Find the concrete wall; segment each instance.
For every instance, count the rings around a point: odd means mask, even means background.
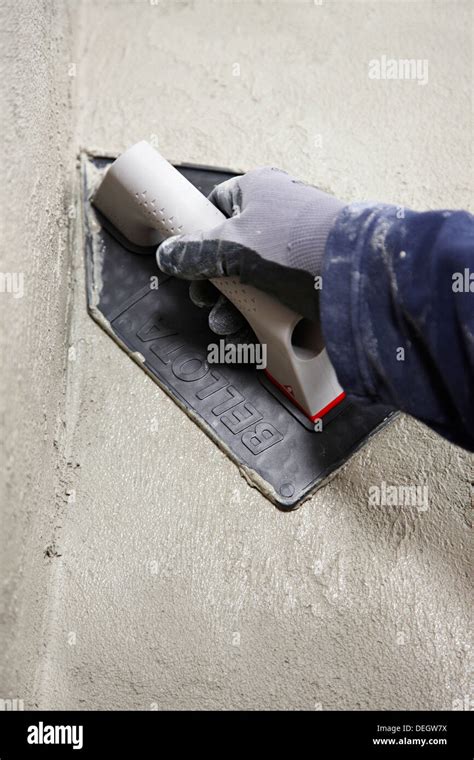
[[[72,101],[74,78],[69,75],[73,56],[75,16],[72,5],[46,2],[21,2],[0,5],[1,122],[0,246],[0,271],[15,276],[18,288],[9,293],[7,280],[0,293],[1,525],[0,567],[2,590],[0,601],[0,698],[22,698],[27,706],[35,705],[49,667],[45,655],[54,625],[51,592],[54,567],[43,552],[54,551],[55,540],[64,522],[64,484],[68,469],[65,454],[64,403],[67,383],[66,364],[68,325],[71,307],[71,277],[72,243],[67,209],[74,206],[74,159]]]
[[[452,709],[470,693],[467,656],[469,637],[469,516],[473,459],[405,416],[376,437],[297,513],[281,514],[242,480],[233,464],[113,343],[86,314],[80,231],[70,200],[77,195],[74,160],[80,147],[119,151],[139,139],[155,140],[168,158],[244,168],[272,162],[347,199],[374,198],[417,207],[468,207],[472,203],[470,3],[466,2],[362,3],[322,2],[97,2],[19,4],[3,9],[8,33],[1,47],[2,63],[11,72],[6,97],[1,271],[25,272],[25,297],[1,294],[2,412],[6,476],[2,498],[1,696],[21,697],[29,708],[115,708]],[[382,55],[429,60],[429,83],[369,81],[367,61]],[[368,506],[368,486],[382,483],[428,485],[429,510]]]

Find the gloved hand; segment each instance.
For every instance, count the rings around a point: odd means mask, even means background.
[[[168,274],[195,281],[224,276],[237,276],[242,283],[251,285],[272,295],[301,315],[313,321],[319,320],[318,293],[315,287],[315,277],[321,273],[324,250],[329,231],[338,214],[345,204],[314,187],[297,180],[281,170],[267,167],[253,170],[217,185],[208,197],[228,218],[221,224],[207,232],[170,237],[159,246],[157,253],[158,267]],[[209,325],[214,332],[224,335],[236,332],[245,321],[240,312],[221,295],[209,315]],[[216,289],[208,282],[202,283],[192,282],[189,296],[200,306],[210,305],[216,301]]]

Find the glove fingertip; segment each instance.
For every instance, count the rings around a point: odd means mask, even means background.
[[[193,304],[200,308],[210,308],[215,304],[219,296],[219,292],[215,286],[208,280],[194,280],[190,282],[189,291],[189,296]]]
[[[212,331],[218,335],[227,335],[232,334],[239,330],[245,323],[245,319],[241,313],[226,297],[221,294],[218,300],[212,309],[209,315],[209,325]]]
[[[156,251],[156,261],[159,268],[164,272],[171,274],[175,274],[177,270],[177,262],[183,250],[185,243],[185,235],[174,235],[164,240],[158,247]]]

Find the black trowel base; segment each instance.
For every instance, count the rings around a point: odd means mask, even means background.
[[[129,250],[108,231],[90,202],[92,191],[113,159],[84,155],[82,159],[82,168],[87,296],[90,314],[192,418],[226,453],[240,468],[246,479],[282,510],[292,509],[305,499],[382,425],[389,419],[387,409],[359,408],[345,400],[336,413],[323,420],[323,430],[317,432],[276,388],[270,387],[262,372],[249,365],[207,364],[208,345],[219,341],[208,327],[207,312],[194,306],[188,297],[188,283],[164,275],[157,270],[154,256],[139,255]],[[215,184],[233,176],[229,171],[202,167],[178,166],[179,170],[207,196]]]

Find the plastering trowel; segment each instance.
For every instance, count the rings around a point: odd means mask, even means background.
[[[159,243],[170,235],[210,230],[226,218],[205,196],[217,183],[235,175],[229,171],[204,167],[182,166],[174,167],[146,142],[139,142],[114,161],[98,157],[84,156],[86,243],[89,306],[93,315],[236,461],[248,480],[279,506],[290,509],[305,497],[387,418],[386,410],[360,410],[347,402],[324,347],[318,325],[309,322],[268,295],[233,278],[217,278],[212,282],[243,314],[267,353],[266,379],[256,368],[243,365],[211,365],[206,361],[207,347],[217,339],[207,327],[207,315],[191,303],[185,283],[159,272],[154,256],[137,256],[136,253],[154,253]]]
[[[110,168],[94,196],[93,204],[120,233],[127,240],[138,247],[156,247],[168,236],[210,230],[225,220],[225,216],[217,208],[147,142],[142,141],[124,152]],[[304,413],[312,421],[321,418],[346,396],[339,384],[324,347],[318,325],[306,320],[270,296],[250,286],[241,284],[236,276],[212,280],[218,289],[240,310],[267,351],[267,375]]]

